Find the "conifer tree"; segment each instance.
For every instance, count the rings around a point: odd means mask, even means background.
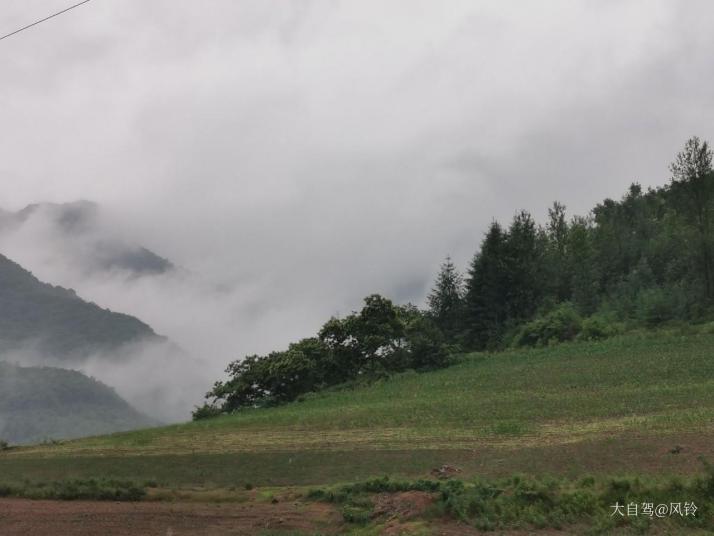
[[[592,314],[597,308],[600,289],[598,283],[598,270],[591,235],[591,223],[588,219],[580,217],[574,217],[570,228],[568,249],[569,253],[569,266],[572,271],[572,297],[573,301],[580,311],[585,314]]]
[[[516,213],[505,238],[504,270],[507,314],[510,321],[516,321],[529,318],[536,311],[543,293],[542,263],[544,247],[541,245],[535,223],[531,215],[525,209]]]
[[[703,142],[696,136],[689,139],[670,167],[672,174],[672,187],[685,208],[685,212],[695,227],[698,238],[699,262],[704,283],[705,298],[710,301],[714,296],[714,281],[712,253],[712,240],[711,221],[714,210],[714,174],[712,170],[712,151],[706,141]]]
[[[506,302],[508,293],[506,275],[505,247],[506,236],[498,222],[493,222],[482,242],[480,251],[474,256],[469,269],[466,284],[466,293],[464,302],[464,328],[466,345],[476,349],[484,349],[495,346],[500,339],[507,316]]]
[[[546,244],[545,253],[545,266],[546,270],[544,283],[555,302],[567,301],[570,297],[570,275],[566,261],[568,233],[569,229],[566,219],[566,206],[556,201],[548,211],[548,220],[545,231]]]
[[[461,320],[464,290],[463,279],[448,255],[441,266],[433,289],[427,299],[429,313],[441,330],[448,336],[452,337],[456,335]]]

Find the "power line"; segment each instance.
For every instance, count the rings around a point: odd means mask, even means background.
[[[83,1],[69,7],[30,24],[12,32],[0,37],[0,41],[23,31],[39,24],[62,14],[89,2],[90,0],[83,0]]]

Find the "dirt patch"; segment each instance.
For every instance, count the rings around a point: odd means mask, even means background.
[[[434,477],[440,479],[448,479],[453,477],[457,475],[461,472],[461,469],[451,465],[445,464],[440,467],[433,469],[430,474]]]
[[[151,502],[137,503],[32,501],[19,499],[2,499],[0,503],[0,533],[4,536],[95,536],[100,534],[104,536],[224,536],[257,535],[266,530],[296,531],[329,535],[338,533],[343,525],[342,516],[330,505],[315,503],[280,502],[275,504],[267,503],[234,504],[166,503]]]
[[[434,503],[434,499],[433,495],[425,492],[415,491],[378,494],[374,499],[375,507],[373,511],[374,518],[397,519],[404,521],[413,519],[424,514],[429,507]]]

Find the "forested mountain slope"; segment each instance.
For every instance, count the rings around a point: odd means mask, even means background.
[[[154,425],[156,421],[152,420],[135,410],[109,387],[76,371],[47,367],[21,367],[0,361],[0,439],[13,444],[37,442],[50,439],[71,438],[133,429]]]
[[[83,300],[72,290],[41,282],[29,272],[3,255],[0,255],[0,350],[30,349],[41,354],[55,357],[80,358],[93,352],[114,349],[126,343],[147,340],[160,340],[150,326],[131,316],[113,312]]]

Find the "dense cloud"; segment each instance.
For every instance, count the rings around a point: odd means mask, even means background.
[[[134,314],[211,364],[209,372],[219,374],[227,359],[284,346],[289,341],[313,333],[327,316],[357,308],[362,296],[377,290],[400,301],[422,303],[438,264],[449,253],[464,267],[492,218],[507,220],[522,206],[540,218],[555,198],[580,214],[605,196],[619,196],[633,179],[652,186],[667,181],[667,164],[689,135],[712,138],[711,54],[714,38],[708,23],[714,13],[711,2],[641,1],[456,2],[213,1],[209,2],[98,0],[0,43],[0,116],[6,135],[0,150],[0,207],[16,210],[32,202],[90,199],[104,207],[108,229],[123,240],[148,247],[186,270],[179,276],[128,279],[117,275],[79,276],[60,256],[48,262],[40,229],[33,240],[15,241],[6,253],[47,281],[76,288],[80,295],[108,307]],[[8,1],[0,30],[9,31],[66,5],[60,0]]]

